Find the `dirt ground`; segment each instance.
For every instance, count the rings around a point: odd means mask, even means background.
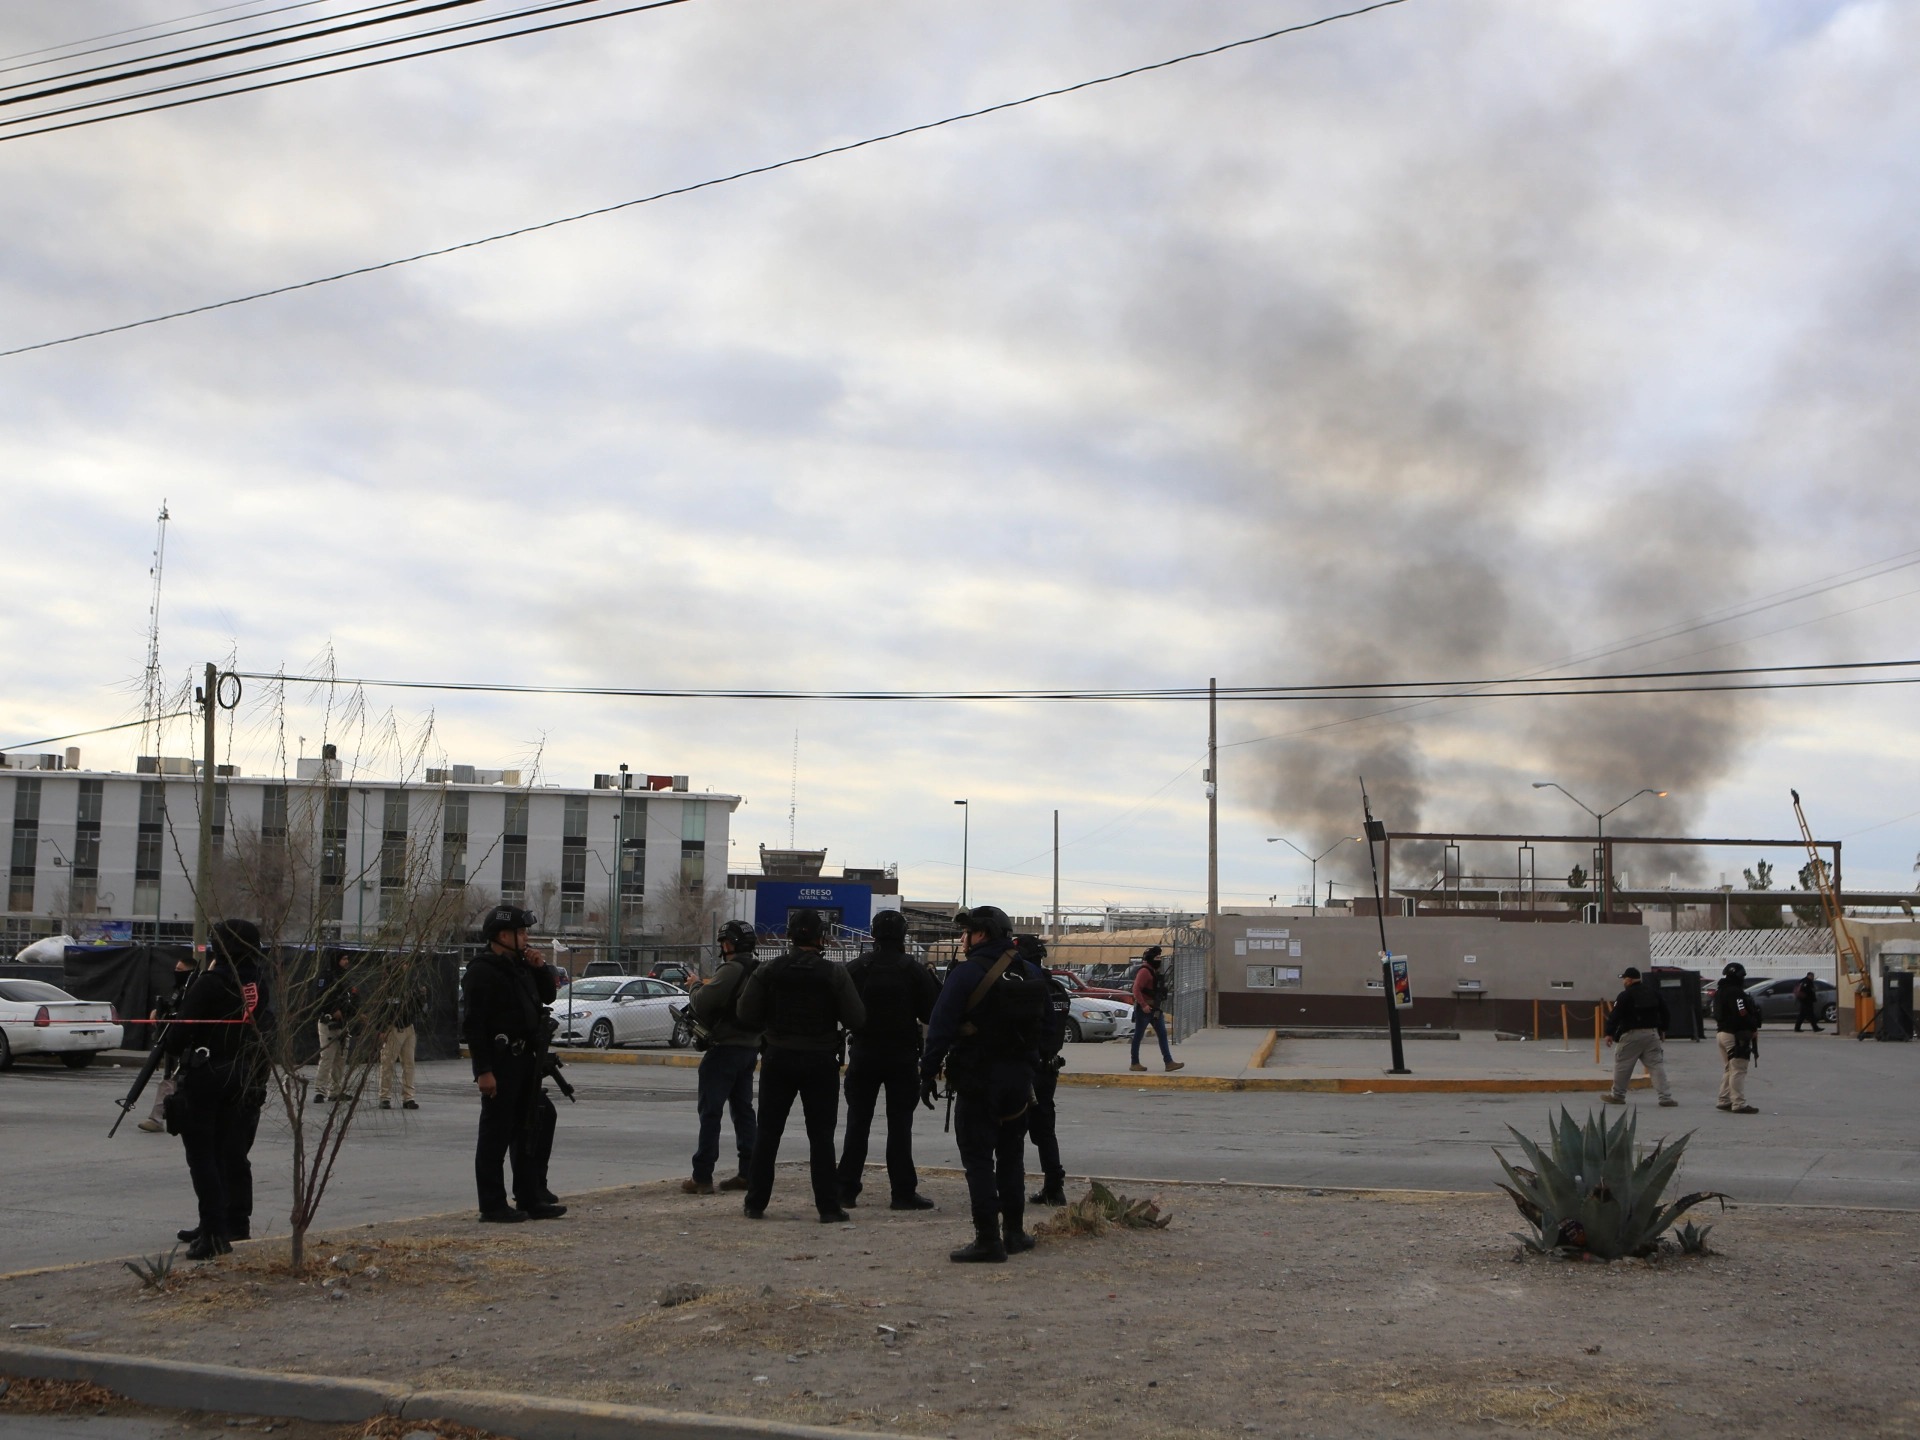
[[[1053,1240],[1003,1266],[952,1266],[945,1251],[965,1238],[964,1186],[956,1175],[930,1174],[924,1188],[942,1208],[922,1215],[860,1208],[851,1227],[817,1224],[800,1173],[784,1173],[766,1221],[746,1222],[734,1197],[688,1198],[669,1182],[589,1194],[564,1221],[503,1228],[456,1218],[323,1232],[312,1277],[289,1277],[282,1244],[247,1245],[219,1264],[178,1267],[166,1293],[149,1292],[117,1262],[0,1282],[0,1325],[17,1341],[439,1386],[520,1391],[937,1436],[1141,1437],[1485,1435],[1510,1430],[1593,1436],[1920,1436],[1920,1341],[1909,1321],[1920,1261],[1920,1214],[1739,1208],[1709,1213],[1713,1256],[1605,1266],[1519,1257],[1517,1215],[1504,1197],[1324,1193],[1181,1185],[1156,1191],[1171,1227]]]

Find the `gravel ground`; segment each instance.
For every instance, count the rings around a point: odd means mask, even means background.
[[[23,1341],[427,1385],[521,1391],[938,1436],[1137,1437],[1484,1435],[1514,1428],[1575,1436],[1920,1436],[1920,1345],[1908,1320],[1920,1262],[1920,1214],[1736,1207],[1711,1219],[1713,1256],[1602,1267],[1518,1257],[1518,1217],[1504,1196],[1312,1193],[1209,1186],[1168,1187],[1154,1197],[1173,1215],[1169,1229],[1053,1239],[1004,1266],[952,1266],[945,1251],[965,1238],[963,1182],[931,1173],[924,1187],[942,1208],[922,1215],[859,1208],[850,1227],[817,1224],[799,1172],[784,1173],[766,1221],[744,1221],[734,1197],[688,1198],[667,1182],[590,1194],[561,1222],[484,1228],[465,1216],[321,1232],[314,1275],[289,1277],[282,1244],[262,1241],[217,1264],[179,1267],[166,1294],[151,1294],[115,1262],[0,1282],[0,1323],[49,1327],[6,1334]]]

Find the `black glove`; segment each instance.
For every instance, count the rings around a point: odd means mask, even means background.
[[[934,1110],[939,1096],[939,1085],[938,1074],[922,1077],[920,1098],[923,1105],[930,1110]]]

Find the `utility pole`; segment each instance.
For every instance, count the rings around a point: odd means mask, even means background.
[[[212,868],[212,837],[215,794],[216,698],[219,671],[213,663],[205,665],[203,685],[198,696],[203,722],[202,765],[198,847],[196,868],[193,949],[196,959],[205,952],[210,931],[209,896]]]
[[[1219,930],[1217,792],[1217,679],[1209,679],[1209,727],[1206,790],[1208,802],[1208,841],[1207,922],[1208,942],[1205,967],[1206,995],[1206,1026],[1218,1026],[1218,992],[1216,960]]]
[[[1053,811],[1053,879],[1051,940],[1056,947],[1060,938],[1059,830],[1059,812],[1057,808]]]

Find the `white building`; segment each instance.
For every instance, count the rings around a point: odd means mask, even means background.
[[[315,873],[321,928],[346,941],[372,936],[387,913],[424,885],[464,889],[471,898],[517,902],[540,913],[542,932],[604,933],[616,892],[624,944],[723,907],[731,816],[741,797],[691,791],[684,776],[598,775],[590,788],[523,784],[518,773],[457,766],[407,782],[345,776],[329,748],[322,758],[301,759],[292,778],[216,773],[213,845],[223,861],[281,846]],[[137,938],[185,939],[191,935],[201,793],[197,764],[192,760],[142,759],[138,773],[84,771],[71,750],[64,756],[10,756],[0,771],[0,824],[11,837],[3,937],[9,954],[37,936],[129,921]]]

